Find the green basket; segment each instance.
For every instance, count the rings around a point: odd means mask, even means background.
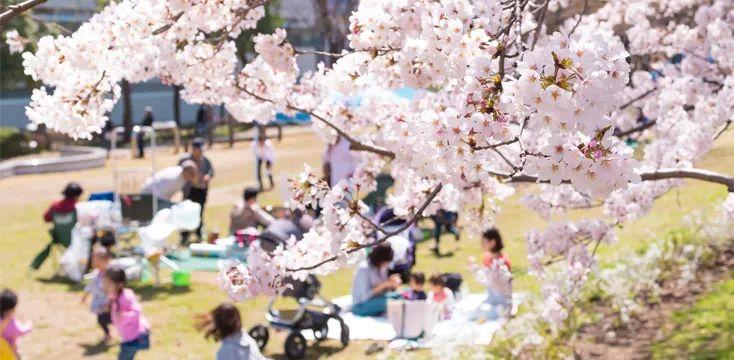
[[[174,271],[172,274],[172,280],[173,286],[178,287],[186,287],[190,286],[191,282],[191,272],[187,271]]]

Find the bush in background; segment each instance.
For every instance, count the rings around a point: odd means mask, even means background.
[[[40,152],[40,147],[34,147],[28,146],[31,140],[29,135],[20,131],[21,130],[14,128],[4,127],[0,129],[0,159],[8,159],[13,157]]]

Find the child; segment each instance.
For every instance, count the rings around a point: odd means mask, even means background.
[[[414,272],[410,274],[410,279],[409,283],[410,289],[406,290],[403,294],[403,298],[407,300],[426,300],[427,296],[424,290],[425,276],[422,272]]]
[[[92,296],[91,305],[90,304],[92,313],[96,314],[98,323],[104,333],[104,337],[101,343],[106,343],[111,339],[109,329],[111,322],[111,317],[108,296],[104,288],[104,277],[105,271],[111,259],[111,253],[104,247],[95,248],[92,258],[92,265],[94,269],[92,280],[84,289],[84,293],[81,302],[85,303],[90,294]]]
[[[22,322],[15,318],[15,310],[18,300],[17,296],[11,289],[4,289],[0,294],[0,333],[1,337],[0,341],[6,341],[14,354],[15,357],[19,358],[18,350],[16,342],[18,338],[27,334],[31,331],[33,325],[29,322]]]
[[[237,308],[233,305],[229,303],[223,303],[213,309],[209,314],[201,316],[201,320],[197,325],[200,331],[203,331],[206,338],[212,338],[216,341],[221,341],[221,345],[216,355],[216,360],[257,360],[266,358],[260,352],[257,342],[248,335],[242,331],[240,314]]]
[[[495,318],[499,316],[498,307],[504,307],[506,311],[510,309],[512,292],[512,286],[511,265],[509,260],[502,251],[504,246],[499,231],[495,228],[490,228],[483,233],[481,246],[484,252],[483,265],[488,271],[487,292],[487,299],[483,302],[492,306],[492,313],[487,315]]]
[[[63,199],[52,203],[44,214],[44,221],[53,223],[54,227],[50,230],[51,238],[51,242],[32,260],[31,267],[32,270],[38,270],[49,256],[53,247],[57,245],[61,245],[65,248],[69,246],[71,242],[71,235],[72,229],[77,222],[76,209],[75,207],[78,200],[84,191],[79,184],[74,182],[69,182],[66,186],[62,193]]]
[[[264,188],[261,175],[261,169],[263,164],[265,164],[266,170],[270,183],[270,189],[274,188],[274,183],[272,173],[272,167],[275,160],[275,151],[272,142],[266,138],[265,134],[260,134],[255,142],[251,143],[256,160],[256,175],[259,188],[262,192]]]
[[[134,359],[136,353],[140,350],[149,349],[150,345],[149,340],[149,325],[147,320],[142,313],[142,308],[133,291],[126,287],[126,275],[123,269],[115,266],[106,268],[104,280],[104,287],[109,297],[111,315],[111,319],[121,337],[120,352],[118,358],[120,360],[130,360]]]
[[[455,301],[453,292],[446,286],[442,274],[435,274],[430,277],[429,281],[432,289],[428,296],[429,301],[440,305],[439,320],[446,320],[451,318],[451,314]]]

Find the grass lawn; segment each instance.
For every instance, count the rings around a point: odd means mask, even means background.
[[[734,279],[730,279],[716,285],[712,291],[701,298],[691,308],[676,312],[672,317],[674,329],[664,340],[653,346],[653,358],[658,359],[683,358],[696,359],[734,359]]]
[[[88,191],[111,189],[111,166],[104,168],[64,174],[33,175],[0,180],[0,196],[5,206],[0,208],[0,217],[4,220],[0,232],[0,286],[8,286],[19,291],[21,298],[19,316],[34,320],[35,331],[21,342],[21,350],[31,359],[66,357],[112,358],[118,349],[95,346],[100,334],[93,317],[79,301],[81,295],[79,286],[53,280],[53,268],[47,265],[37,273],[28,273],[27,266],[34,254],[48,241],[47,228],[41,221],[41,215],[49,202],[56,198],[65,181],[78,180]],[[143,300],[144,311],[152,323],[152,349],[140,354],[140,359],[207,359],[212,357],[217,345],[204,340],[193,328],[193,314],[205,312],[226,299],[226,295],[217,288],[214,273],[198,272],[193,275],[193,285],[187,290],[178,290],[166,285],[158,286],[142,285],[135,288]],[[690,180],[681,188],[659,199],[651,213],[643,219],[627,225],[619,231],[619,243],[608,246],[602,245],[598,254],[605,259],[613,258],[619,249],[639,246],[656,234],[680,225],[681,217],[693,209],[707,208],[723,200],[727,192],[723,187]],[[232,204],[240,195],[245,184],[252,184],[254,165],[248,143],[238,143],[235,148],[217,147],[208,153],[217,171],[205,216],[208,228],[226,230],[228,225],[228,212]],[[496,223],[506,239],[506,250],[517,273],[516,285],[519,291],[534,291],[536,284],[524,271],[527,263],[523,235],[527,230],[544,227],[544,221],[521,204],[522,195],[534,190],[533,186],[525,185],[511,198],[501,203]],[[417,269],[427,273],[452,271],[463,273],[471,290],[480,291],[480,287],[467,273],[466,259],[470,256],[478,256],[480,252],[477,234],[463,234],[460,243],[447,236],[442,241],[442,251],[448,255],[437,258],[429,251],[429,242],[419,244]],[[304,161],[318,170],[323,145],[311,131],[286,129],[284,140],[276,144],[276,178],[302,170]],[[701,167],[730,173],[734,159],[734,132],[728,132],[702,162]],[[342,359],[362,359],[369,342],[355,342],[342,352],[337,342],[326,341],[309,354]],[[324,296],[333,297],[347,294],[351,285],[352,269],[345,269],[322,279]],[[239,304],[246,328],[262,321],[267,299],[260,298]],[[265,351],[276,358],[282,353],[284,333],[271,340]],[[282,203],[282,193],[277,190],[265,193],[260,203],[276,205]],[[164,165],[175,164],[176,157],[161,150],[157,162]],[[568,217],[579,218],[600,213],[599,209],[588,212],[571,212]],[[121,160],[122,166],[144,166],[148,164],[139,160]]]

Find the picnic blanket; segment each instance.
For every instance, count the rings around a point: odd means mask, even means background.
[[[430,336],[419,341],[410,341],[396,338],[396,331],[386,317],[367,317],[357,316],[349,312],[341,314],[343,320],[350,327],[350,340],[367,340],[392,341],[389,348],[422,347],[435,347],[449,342],[454,344],[458,341],[464,344],[471,345],[489,344],[494,333],[501,328],[503,320],[472,320],[474,312],[486,298],[486,293],[467,294],[457,303],[451,319],[436,323]],[[329,323],[328,337],[339,340],[340,330],[338,321],[331,319]],[[343,308],[348,309],[351,305],[352,300],[350,295],[334,298],[333,302]],[[513,297],[513,307],[517,308],[525,295],[521,293],[515,293]],[[303,335],[308,339],[314,339],[311,330],[304,330]]]

